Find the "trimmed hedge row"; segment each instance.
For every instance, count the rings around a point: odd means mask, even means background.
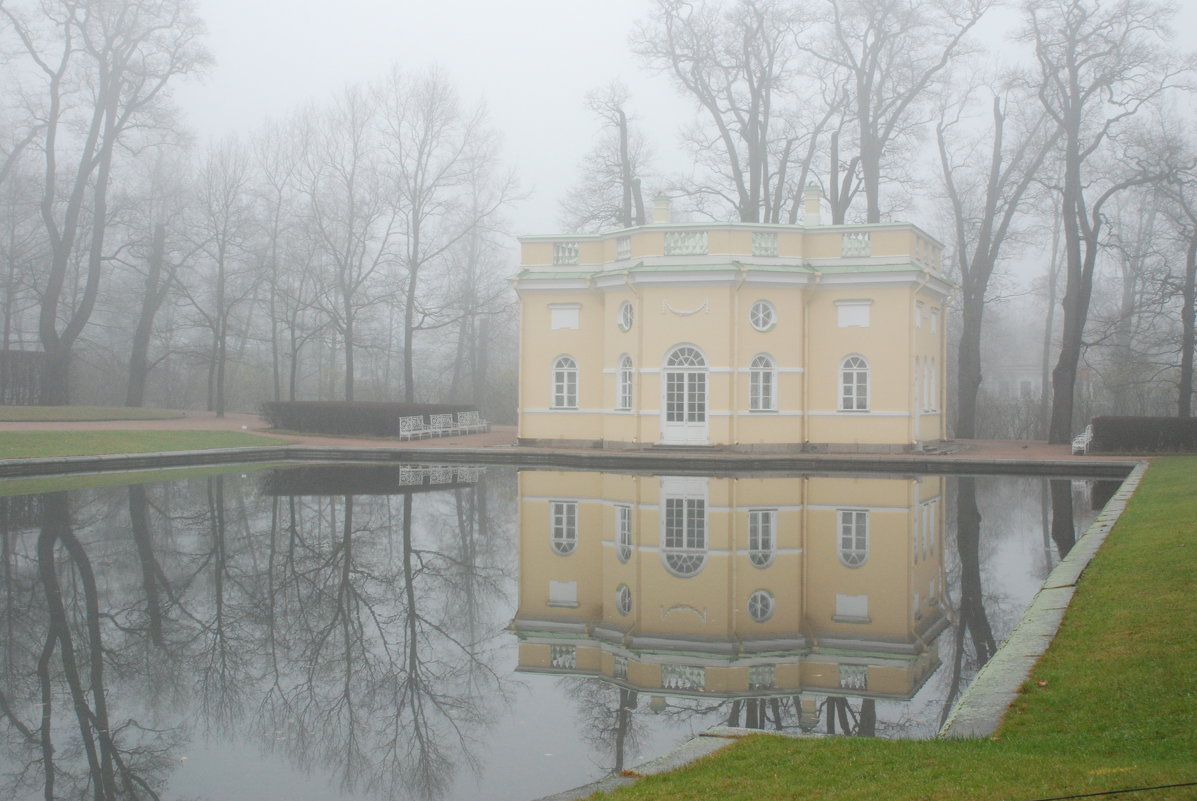
[[[1106,416],[1094,418],[1092,422],[1093,439],[1091,445],[1091,451],[1145,452],[1197,451],[1197,418],[1157,417],[1121,417]]]
[[[273,428],[308,433],[320,433],[371,436],[399,436],[401,417],[422,416],[427,425],[430,414],[444,414],[478,410],[477,406],[446,404],[416,404],[381,402],[348,402],[301,401],[297,402],[266,402],[261,405],[261,415]]]

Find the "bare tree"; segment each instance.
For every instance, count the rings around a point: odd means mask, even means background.
[[[1194,361],[1197,338],[1195,331],[1197,324],[1197,177],[1191,169],[1171,190],[1174,199],[1172,221],[1183,254],[1179,276],[1173,274],[1165,278],[1170,290],[1179,295],[1181,302],[1180,312],[1181,330],[1177,395],[1177,417],[1191,417],[1194,391]]]
[[[1016,109],[1025,98],[1009,94],[992,96],[992,125],[988,144],[971,132],[962,131],[964,106],[959,106],[951,116],[943,115],[936,128],[938,149],[953,225],[955,260],[960,272],[962,325],[957,360],[957,406],[956,437],[971,438],[977,437],[977,399],[982,379],[982,323],[991,279],[1025,196],[1047,154],[1050,141],[1043,116],[1033,114],[1017,120],[1019,126],[1008,139],[1007,119],[1012,100]]]
[[[826,9],[830,24],[827,36],[805,46],[813,57],[825,60],[846,76],[859,151],[858,161],[866,202],[866,223],[882,221],[881,188],[887,167],[894,165],[901,156],[899,147],[919,124],[919,108],[965,46],[965,38],[992,4],[992,0],[938,0],[924,4],[903,0],[828,0]]]
[[[308,272],[297,264],[284,265],[283,260],[287,254],[287,242],[298,239],[305,212],[299,205],[298,180],[306,146],[304,136],[308,131],[306,126],[269,123],[251,144],[255,173],[254,190],[263,233],[263,240],[258,257],[263,264],[269,290],[268,297],[273,397],[276,401],[282,399],[282,335],[279,330],[285,304],[283,294],[285,272]],[[294,384],[292,380],[290,400],[294,400]],[[302,283],[304,275],[294,276]]]
[[[697,103],[710,129],[701,127],[692,133],[699,159],[711,154],[714,180],[701,182],[689,191],[701,197],[708,196],[727,202],[741,222],[779,222],[783,218],[781,193],[787,185],[786,171],[799,134],[786,126],[786,101],[791,99],[797,74],[796,38],[804,28],[794,6],[782,0],[736,0],[728,6],[714,0],[656,0],[652,18],[633,34],[633,49],[652,67],[670,74],[680,89]],[[794,203],[800,192],[787,199]]]
[[[645,224],[646,218],[643,190],[643,179],[651,153],[643,134],[631,127],[627,110],[629,95],[627,87],[620,82],[614,82],[603,89],[588,94],[586,105],[602,123],[603,128],[594,147],[584,159],[579,183],[567,196],[562,205],[567,229],[579,231],[599,231],[613,227],[623,228]]]
[[[321,261],[327,270],[325,308],[342,341],[344,361],[344,399],[354,401],[355,355],[360,315],[389,295],[383,285],[384,272],[394,262],[393,246],[398,210],[394,194],[388,187],[380,171],[375,102],[363,88],[351,87],[342,92],[327,109],[311,114],[306,166],[301,181]]]
[[[1034,88],[1045,111],[1056,122],[1063,176],[1059,192],[1063,231],[1066,280],[1061,348],[1052,376],[1053,394],[1048,442],[1065,444],[1070,440],[1078,368],[1105,223],[1104,206],[1123,189],[1160,180],[1173,169],[1164,159],[1172,154],[1158,142],[1145,142],[1133,136],[1135,116],[1174,87],[1186,66],[1172,59],[1167,26],[1173,12],[1167,7],[1142,0],[1124,0],[1105,6],[1095,0],[1045,0],[1027,6],[1024,36],[1034,47],[1039,69]]]
[[[403,240],[398,260],[403,271],[404,312],[403,391],[405,402],[415,401],[414,339],[416,331],[445,326],[452,321],[440,307],[421,298],[421,282],[429,268],[442,263],[449,253],[475,230],[491,225],[511,198],[515,186],[512,178],[493,174],[498,154],[483,106],[465,112],[446,76],[435,69],[419,76],[406,76],[394,70],[382,88],[382,144],[400,208],[398,228]],[[490,176],[491,190],[484,195],[475,191],[483,176]]]
[[[69,372],[72,348],[92,314],[102,278],[108,197],[118,150],[153,128],[169,125],[164,91],[172,78],[201,70],[209,58],[199,42],[203,27],[188,0],[67,0],[58,3],[22,4],[0,1],[0,11],[32,72],[41,79],[40,96],[29,96],[28,103],[40,113],[37,146],[43,156],[44,176],[41,191],[41,215],[49,250],[49,263],[41,293],[39,332],[46,359],[41,402],[60,405],[69,402]],[[71,271],[79,271],[78,280],[67,281]]]
[[[236,313],[253,300],[260,277],[249,254],[256,229],[249,193],[249,170],[248,155],[242,145],[234,139],[210,148],[200,171],[195,224],[191,228],[202,257],[197,260],[197,274],[185,283],[187,296],[211,335],[211,344],[208,353],[208,408],[223,417],[225,409],[229,339]]]
[[[130,348],[126,394],[126,406],[142,406],[145,401],[148,380],[153,369],[171,353],[165,347],[151,358],[157,315],[171,293],[178,290],[178,272],[194,252],[194,246],[181,248],[168,242],[168,232],[180,238],[187,197],[187,182],[192,179],[179,152],[160,153],[151,163],[143,185],[135,189],[130,211],[131,221],[125,226],[129,239],[126,247],[112,257],[124,266],[140,285],[130,295],[139,301]]]

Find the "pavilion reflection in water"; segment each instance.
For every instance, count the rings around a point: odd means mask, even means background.
[[[597,678],[622,690],[621,706],[636,707],[645,693],[654,712],[682,697],[729,701],[727,723],[760,727],[796,724],[809,731],[826,719],[826,730],[874,734],[876,699],[910,699],[940,664],[936,638],[946,627],[942,549],[944,479],[818,476],[740,477],[657,476],[621,473],[524,471],[519,474],[520,577],[518,613],[510,626],[519,638],[519,671]],[[859,701],[859,716],[847,701]]]

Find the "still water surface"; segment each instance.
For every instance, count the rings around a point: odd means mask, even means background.
[[[1031,478],[810,475],[676,476],[449,466],[389,467],[345,465],[247,470],[120,486],[0,498],[0,531],[3,535],[0,798],[86,798],[106,786],[112,797],[216,800],[527,799],[577,785],[667,751],[713,724],[885,737],[932,737],[961,691],[1014,626],[1032,595],[1092,515],[1103,489],[1088,482]]]

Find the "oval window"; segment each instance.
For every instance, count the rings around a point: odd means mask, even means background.
[[[751,324],[756,330],[764,332],[770,330],[776,324],[776,315],[775,310],[772,304],[765,300],[759,300],[751,306],[749,315]]]

